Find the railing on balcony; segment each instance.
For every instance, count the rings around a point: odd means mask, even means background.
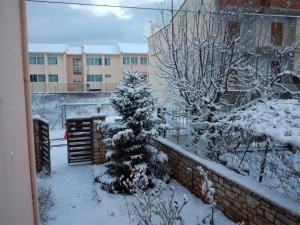
[[[31,92],[34,93],[67,93],[71,92],[75,93],[80,92],[78,93],[87,92],[112,92],[116,91],[118,84],[118,83],[95,82],[86,82],[88,83],[78,82],[65,83],[57,82],[32,82],[31,85]]]

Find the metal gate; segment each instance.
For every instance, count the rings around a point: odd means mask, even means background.
[[[51,157],[50,152],[51,148],[50,147],[49,128],[49,124],[48,122],[44,120],[39,118],[35,118],[33,121],[34,125],[34,131],[36,154],[36,163],[39,162],[37,166],[37,170],[41,170],[43,168],[46,172],[50,174],[51,172]]]
[[[67,140],[68,152],[68,162],[69,164],[76,163],[89,162],[93,163],[93,138],[92,140],[93,134],[93,122],[92,118],[76,118],[74,119],[67,119],[66,122],[66,127],[68,136]]]
[[[51,164],[50,147],[49,130],[49,124],[43,121],[41,121],[40,130],[41,128],[41,142],[42,160],[42,164],[44,169],[49,173],[51,173]]]

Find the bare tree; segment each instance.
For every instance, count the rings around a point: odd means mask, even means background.
[[[249,96],[259,98],[272,96],[276,92],[282,91],[291,93],[290,86],[282,82],[293,77],[300,78],[299,74],[292,71],[293,64],[292,53],[297,46],[289,36],[280,41],[271,39],[270,32],[266,32],[266,21],[270,18],[254,14],[246,7],[237,7],[225,8],[220,11],[216,12],[214,3],[208,6],[201,4],[201,1],[189,1],[195,4],[185,9],[184,7],[175,13],[173,6],[171,12],[172,22],[164,21],[166,17],[162,11],[162,23],[166,26],[152,37],[150,41],[156,74],[165,80],[165,84],[179,96],[184,109],[188,111],[190,116],[195,120],[211,122],[217,119],[216,115],[249,101]],[[228,96],[243,100],[231,101]]]

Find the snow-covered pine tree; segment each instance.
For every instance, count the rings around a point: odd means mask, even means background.
[[[106,127],[105,140],[104,140],[108,150],[106,155],[111,161],[107,166],[106,173],[98,179],[102,183],[102,187],[112,192],[129,193],[138,186],[143,189],[153,185],[151,178],[157,171],[157,163],[162,163],[166,162],[167,158],[165,154],[158,151],[153,147],[148,145],[150,139],[157,135],[157,131],[154,127],[155,120],[153,114],[155,107],[155,100],[152,95],[150,87],[142,82],[142,77],[136,72],[129,72],[124,75],[124,79],[117,89],[116,95],[111,100],[113,106],[122,118],[114,124]],[[151,167],[155,167],[154,171]]]

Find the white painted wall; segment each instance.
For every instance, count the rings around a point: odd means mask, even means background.
[[[34,225],[34,220],[32,194],[30,176],[29,156],[27,134],[26,115],[24,91],[23,68],[21,37],[21,23],[19,5],[21,0],[0,0],[0,7],[0,77],[0,225]]]

